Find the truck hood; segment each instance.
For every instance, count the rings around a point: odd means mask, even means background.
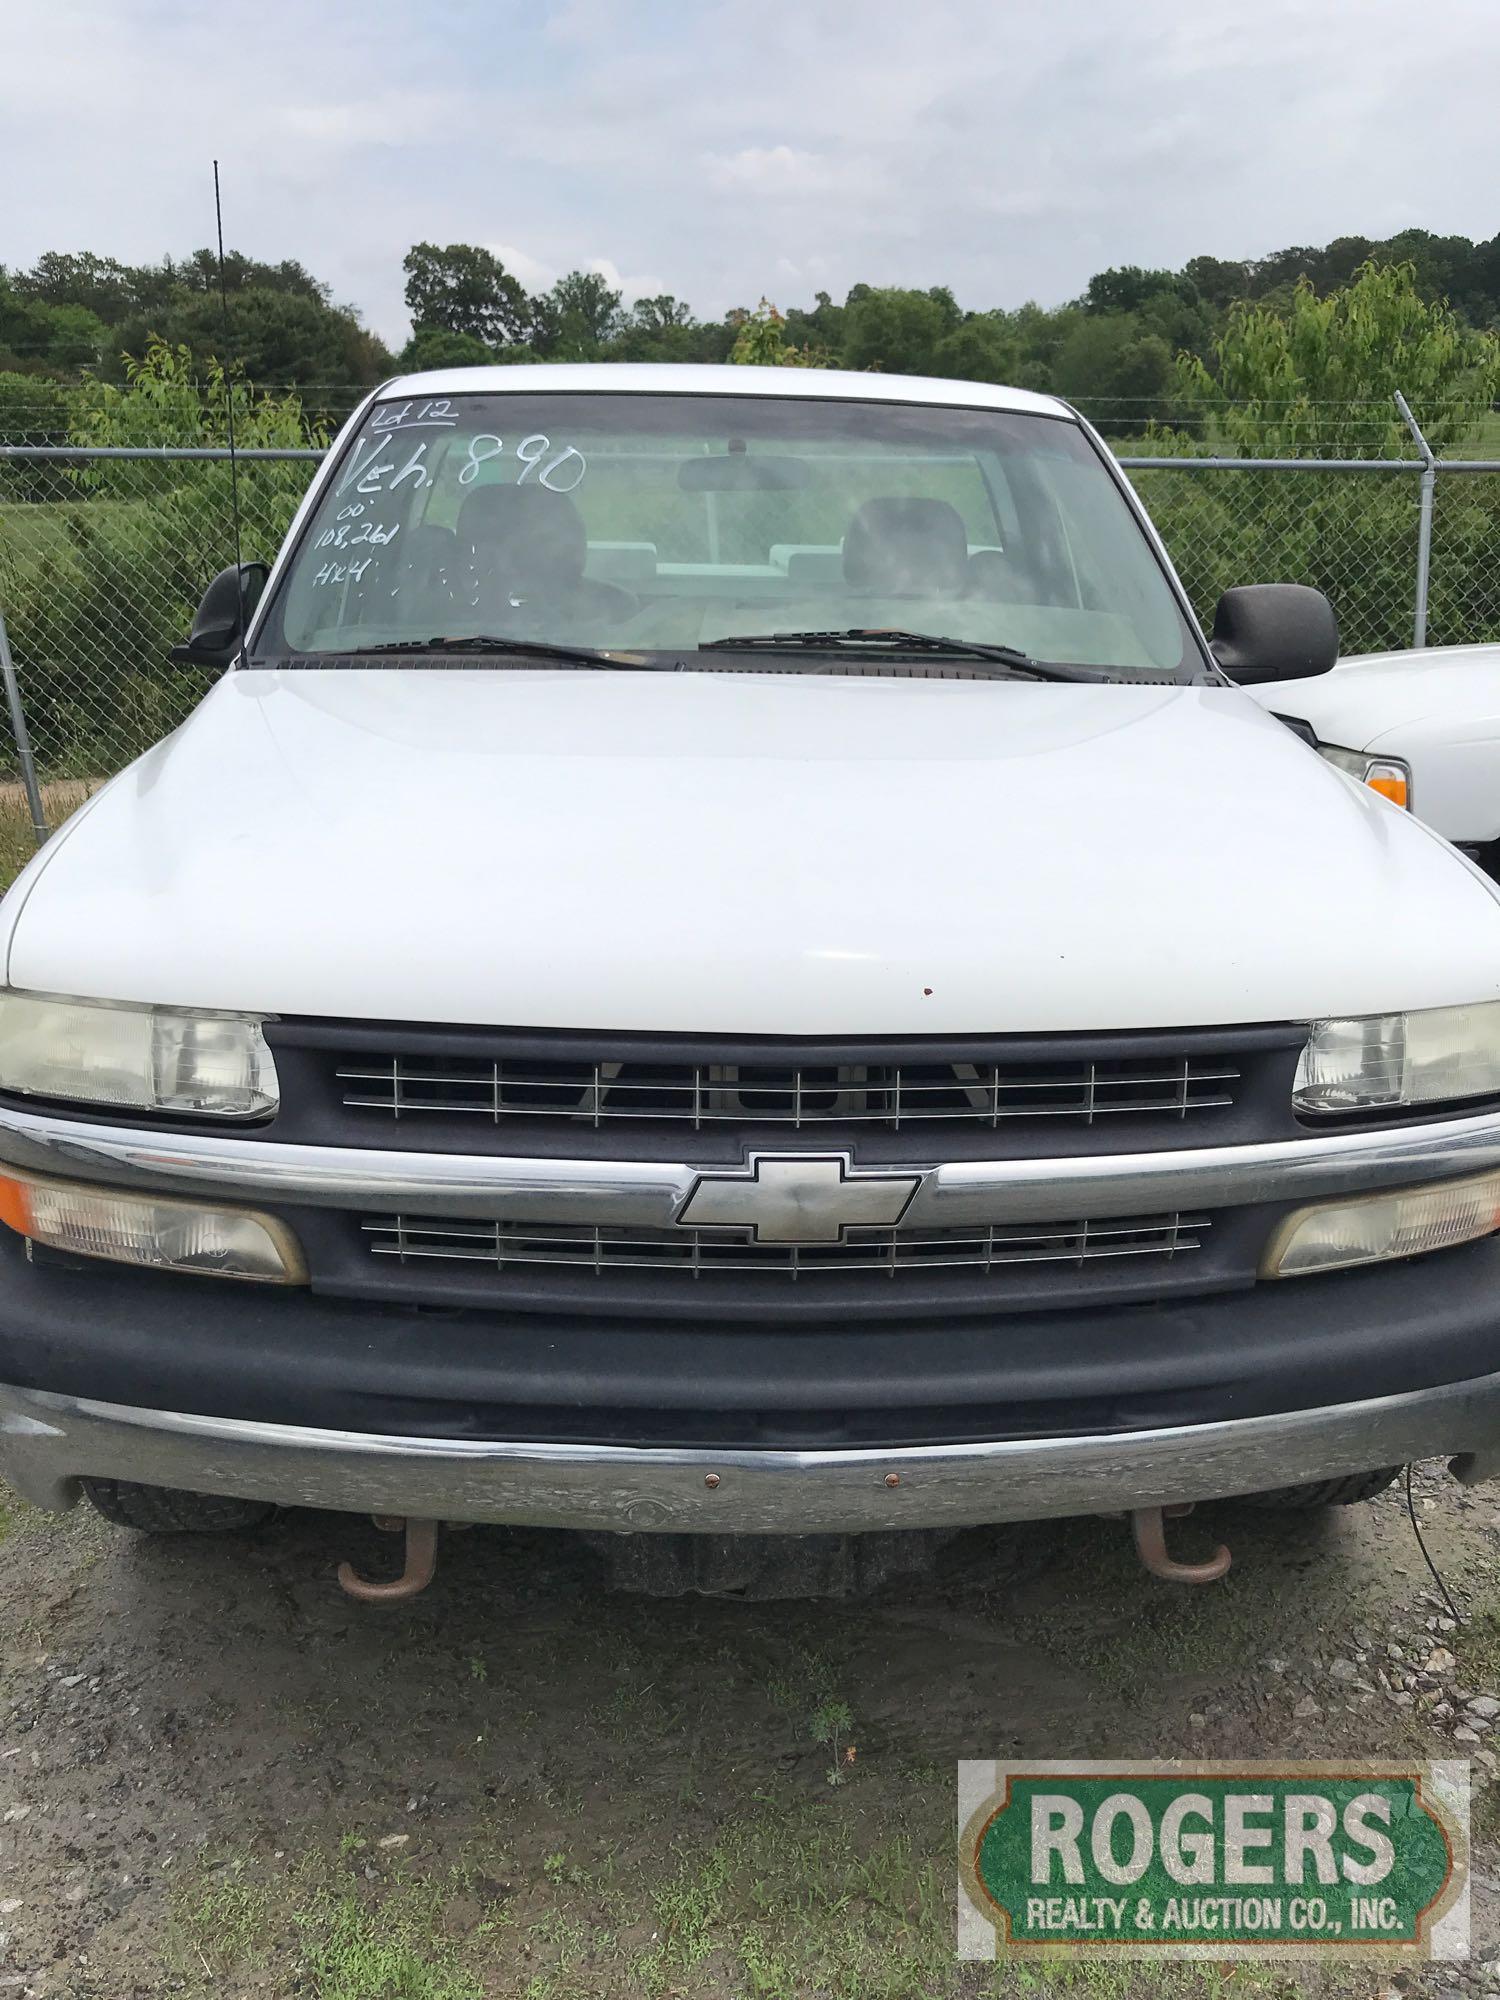
[[[182,728],[106,787],[45,850],[7,899],[9,982],[36,991],[271,1013],[622,1030],[872,1035],[1226,1024],[1444,1004],[1500,996],[1500,907],[1485,881],[1421,826],[1338,774],[1236,689],[764,673],[512,670],[248,671],[227,675]]]
[[[1252,689],[1255,698],[1271,712],[1309,721],[1321,741],[1355,750],[1388,749],[1399,754],[1401,743],[1382,740],[1425,722],[1462,739],[1478,736],[1490,741],[1500,734],[1500,646],[1477,645],[1352,657],[1340,661],[1330,673],[1297,680],[1265,683]]]

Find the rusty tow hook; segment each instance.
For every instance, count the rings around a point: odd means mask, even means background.
[[[348,1561],[340,1563],[337,1574],[340,1585],[347,1594],[363,1602],[374,1603],[398,1602],[414,1597],[431,1584],[435,1571],[439,1522],[429,1519],[374,1517],[376,1526],[386,1531],[404,1532],[404,1568],[397,1578],[389,1582],[372,1582],[359,1575]]]
[[[1170,1556],[1166,1548],[1164,1518],[1182,1516],[1192,1511],[1190,1504],[1165,1507],[1145,1507],[1132,1510],[1130,1517],[1135,1549],[1142,1564],[1151,1574],[1161,1579],[1185,1584],[1204,1585],[1220,1580],[1231,1567],[1231,1552],[1221,1543],[1209,1559],[1200,1563],[1183,1563]]]

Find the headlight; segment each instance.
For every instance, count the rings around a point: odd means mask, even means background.
[[[0,993],[0,1090],[117,1108],[243,1119],[266,1116],[280,1101],[275,1066],[258,1019],[9,993]]]
[[[1319,753],[1328,761],[1403,809],[1411,809],[1411,782],[1409,765],[1398,759],[1345,749],[1335,745],[1319,744]]]
[[[1293,1094],[1296,1110],[1306,1113],[1334,1113],[1452,1101],[1500,1094],[1500,1001],[1372,1017],[1328,1020],[1314,1026],[1297,1068]]]
[[[1494,1233],[1500,1225],[1500,1175],[1491,1174],[1409,1190],[1347,1199],[1306,1208],[1287,1218],[1270,1241],[1261,1265],[1262,1277],[1277,1278],[1351,1267],[1409,1257],[1469,1242]]]

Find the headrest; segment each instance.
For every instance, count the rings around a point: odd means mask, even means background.
[[[970,594],[986,599],[1017,604],[1034,604],[1043,601],[1029,567],[997,548],[981,548],[969,557],[968,569]]]
[[[951,596],[963,593],[968,559],[967,533],[961,516],[949,502],[930,498],[880,497],[865,501],[854,514],[843,543],[843,573],[847,582],[882,594]]]
[[[569,497],[540,486],[493,485],[474,490],[463,501],[458,518],[458,541],[469,553],[482,578],[491,579],[516,595],[533,596],[572,586],[582,578],[587,552],[586,529],[577,507]]]

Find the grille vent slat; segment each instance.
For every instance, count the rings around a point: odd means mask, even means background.
[[[487,1222],[391,1216],[366,1219],[361,1225],[371,1254],[410,1263],[480,1264],[501,1273],[514,1266],[548,1266],[591,1269],[602,1278],[618,1272],[673,1271],[693,1280],[716,1273],[780,1276],[790,1281],[821,1274],[901,1273],[959,1269],[986,1273],[1026,1266],[1065,1265],[1080,1269],[1123,1259],[1153,1258],[1166,1263],[1201,1248],[1210,1224],[1208,1216],[1175,1213],[1149,1217],[922,1231],[893,1228],[851,1228],[838,1244],[760,1244],[729,1230]]]
[[[678,1123],[696,1130],[719,1125],[784,1125],[794,1130],[822,1124],[867,1124],[898,1130],[913,1123],[963,1123],[997,1128],[1011,1120],[1075,1120],[1090,1125],[1114,1115],[1187,1121],[1194,1114],[1233,1107],[1242,1073],[1229,1059],[1158,1056],[1025,1065],[952,1061],[922,1065],[859,1064],[832,1068],[654,1063],[432,1058],[396,1055],[380,1062],[347,1063],[334,1070],[346,1108],[397,1117],[477,1115],[496,1124],[537,1117],[599,1125],[618,1120]]]

